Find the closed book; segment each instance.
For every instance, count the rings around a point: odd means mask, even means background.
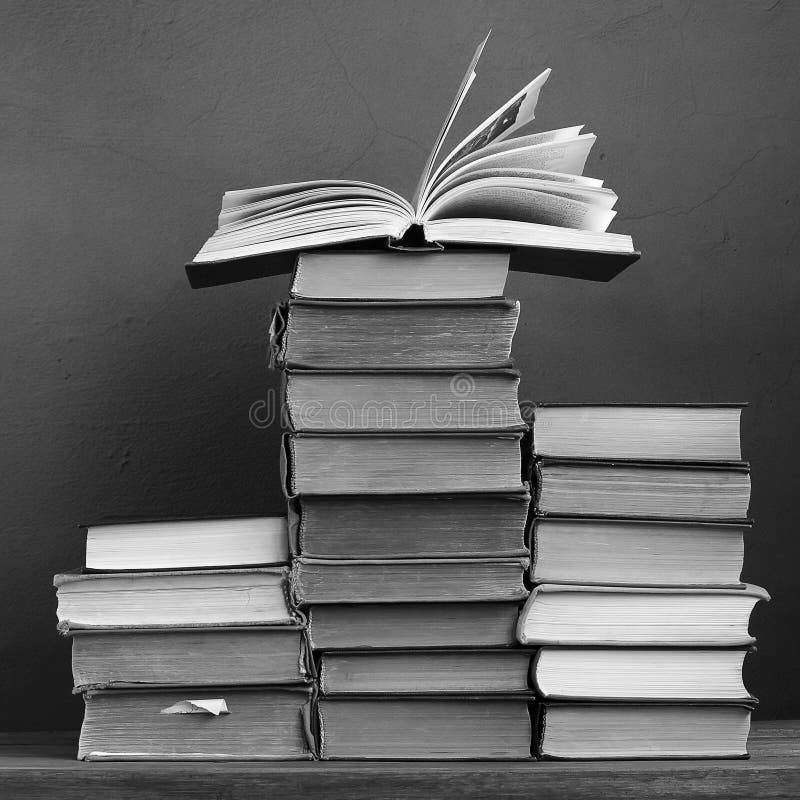
[[[526,645],[626,645],[747,646],[755,641],[747,631],[750,615],[757,601],[770,599],[768,593],[760,587],[748,585],[743,589],[614,587],[543,584],[534,588],[520,615],[517,640]]]
[[[534,555],[530,579],[535,583],[560,583],[620,585],[741,587],[740,577],[744,555],[744,534],[750,523],[735,524],[698,521],[579,517],[540,517],[533,521],[531,551]]]
[[[531,755],[531,726],[528,703],[524,696],[495,697],[494,696],[443,697],[320,698],[318,702],[320,741],[320,758],[325,759],[438,760],[457,760],[528,759]]]
[[[75,631],[72,635],[72,666],[75,689],[83,691],[90,688],[126,688],[164,686],[194,687],[213,686],[300,684],[309,682],[315,673],[306,634],[303,628],[288,626],[271,627],[253,626],[234,628],[213,627],[203,628],[172,628],[168,630],[102,629]]]
[[[713,705],[705,703],[668,705],[664,704],[546,703],[538,704],[535,745],[536,754],[539,758],[568,760],[611,759],[746,758],[752,706],[744,704]]]
[[[537,455],[550,457],[581,458],[696,461],[719,461],[728,462],[741,460],[740,419],[744,404],[539,404],[534,411],[534,448]]]
[[[373,695],[414,695],[525,693],[531,693],[528,677],[532,652],[522,649],[507,649],[493,650],[439,650],[333,651],[323,653],[320,658],[319,675],[321,693],[326,696],[362,694]]]
[[[401,300],[469,299],[501,297],[504,291],[510,257],[508,252],[486,250],[466,251],[423,251],[406,253],[384,249],[357,251],[320,251],[302,252],[298,255],[291,283],[291,297],[304,299]]]
[[[285,408],[290,426],[296,431],[335,432],[396,432],[470,430],[524,430],[528,427],[520,413],[518,397],[519,373],[512,370],[427,371],[365,371],[291,370],[285,373]]]
[[[460,369],[510,366],[511,345],[519,314],[519,302],[510,300],[490,300],[409,302],[361,302],[294,300],[276,309],[270,329],[270,346],[273,364],[279,368],[346,369],[370,368],[393,369],[453,368]]]
[[[645,462],[562,459],[545,458],[535,463],[537,492],[536,511],[543,515],[640,517],[740,521],[747,519],[750,499],[750,482],[749,465],[744,462],[718,463]]]
[[[522,453],[528,449],[523,443],[523,433],[505,433],[397,434],[288,434],[284,436],[281,465],[287,494],[361,494],[476,492],[488,491],[515,492],[523,489],[528,470]]]
[[[691,648],[679,647],[558,647],[544,646],[536,651],[531,664],[531,682],[540,697],[554,700],[680,702],[755,702],[743,684],[742,670],[745,657],[752,648],[742,647]]]
[[[294,552],[321,559],[372,559],[523,556],[528,554],[524,539],[530,496],[526,490],[513,493],[407,494],[336,495],[306,494],[290,498],[288,515],[290,539]]]
[[[108,573],[85,573],[78,571],[56,575],[58,627],[63,633],[74,629],[118,627],[127,628],[263,625],[296,623],[296,615],[288,603],[288,569],[275,567],[245,569]]]
[[[462,602],[339,604],[312,605],[308,610],[308,631],[311,644],[314,650],[394,648],[469,648],[510,647],[516,645],[516,630],[520,601],[504,602]]]
[[[214,691],[183,689],[158,690],[150,689],[91,691],[85,694],[85,715],[80,736],[78,758],[88,760],[183,760],[285,760],[312,759],[315,751],[310,688],[257,688],[250,689],[217,687]]]
[[[293,562],[291,585],[295,603],[300,606],[325,604],[360,603],[467,602],[522,600],[529,596],[522,577],[530,562],[527,558],[461,559],[412,559],[345,561],[313,559],[301,556]]]
[[[288,560],[288,539],[285,516],[269,517],[242,517],[211,519],[112,520],[87,525],[86,569],[106,571],[177,569],[285,564]]]

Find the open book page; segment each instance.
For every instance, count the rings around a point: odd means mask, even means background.
[[[557,174],[520,168],[494,169],[479,170],[468,174],[448,185],[444,190],[429,201],[424,215],[424,219],[436,217],[443,204],[473,189],[488,186],[503,186],[549,193],[566,197],[607,209],[613,208],[618,198],[613,190],[572,181],[560,181],[550,178],[542,178],[538,176]]]
[[[604,232],[615,215],[613,210],[562,195],[509,185],[506,181],[488,178],[447,194],[432,206],[426,219],[459,218],[493,218],[588,230],[596,232]]]
[[[491,115],[461,141],[441,163],[423,188],[420,200],[422,204],[439,175],[456,162],[484,148],[493,142],[499,142],[507,138],[515,131],[531,122],[535,117],[535,111],[540,91],[552,71],[547,69],[534,79]]]
[[[431,171],[445,139],[469,89],[476,76],[476,67],[485,46],[491,34],[491,29],[484,39],[477,47],[447,115],[424,167],[412,199],[412,205],[416,208],[429,179]]]

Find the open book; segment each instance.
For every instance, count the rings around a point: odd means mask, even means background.
[[[225,192],[217,229],[193,260],[198,264],[336,245],[377,238],[498,247],[537,247],[628,256],[628,262],[637,258],[630,236],[606,232],[618,196],[598,179],[582,176],[584,165],[596,137],[577,126],[519,136],[520,130],[533,120],[539,94],[551,71],[546,69],[472,131],[444,159],[439,159],[442,145],[476,75],[476,66],[489,35],[477,48],[424,167],[411,202],[386,188],[358,181],[322,180]]]

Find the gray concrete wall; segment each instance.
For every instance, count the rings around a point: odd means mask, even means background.
[[[608,286],[520,274],[512,276],[507,292],[523,302],[515,349],[524,398],[545,401],[750,401],[744,420],[744,450],[753,463],[753,513],[759,522],[748,542],[746,578],[769,587],[775,600],[754,615],[760,650],[746,670],[764,717],[800,716],[797,565],[800,550],[797,519],[798,369],[798,176],[800,4],[787,2],[344,2],[3,2],[0,151],[3,162],[2,265],[2,578],[0,582],[0,682],[3,728],[77,727],[81,702],[70,698],[69,644],[56,635],[52,573],[82,563],[82,536],[75,524],[105,514],[207,514],[279,512],[278,426],[253,427],[248,409],[278,386],[265,367],[266,309],[287,291],[286,277],[198,292],[189,289],[182,267],[212,230],[223,190],[324,176],[362,178],[409,193],[474,45],[490,25],[495,29],[458,131],[477,121],[547,65],[555,70],[538,105],[540,130],[583,122],[600,137],[586,173],[603,177],[622,197],[613,230],[631,233],[645,257]]]

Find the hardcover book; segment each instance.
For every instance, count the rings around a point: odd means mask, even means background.
[[[316,650],[393,648],[477,648],[510,647],[516,645],[516,630],[520,601],[505,602],[462,602],[339,604],[314,605],[308,609],[308,631],[311,645]]]
[[[292,370],[285,372],[285,408],[291,428],[296,431],[327,432],[403,432],[463,430],[526,430],[528,426],[520,414],[518,393],[519,372],[499,369],[462,371],[356,371]]]
[[[534,450],[537,455],[550,457],[702,462],[707,461],[733,462],[741,460],[740,419],[744,404],[620,405],[594,405],[540,404],[535,408],[534,431]]]
[[[544,458],[535,464],[537,489],[536,510],[542,515],[634,517],[740,521],[747,519],[750,499],[750,482],[749,465],[744,462],[729,463],[635,462]]]
[[[304,368],[330,370],[367,369],[451,369],[459,371],[510,366],[510,350],[519,315],[519,303],[512,299],[409,302],[395,301],[378,302],[295,300],[276,308],[270,328],[271,363],[279,368]]]
[[[290,498],[288,515],[290,540],[294,552],[313,558],[335,560],[364,559],[483,557],[526,556],[528,552],[525,543],[525,528],[530,499],[529,493],[523,489],[516,493],[402,494],[340,495],[305,494]]]
[[[533,118],[539,93],[551,70],[542,72],[457,144],[447,157],[439,158],[443,144],[475,75],[475,69],[486,41],[479,44],[409,201],[386,188],[358,181],[324,180],[227,192],[223,199],[217,229],[193,260],[198,264],[294,251],[378,238],[400,240],[415,234],[421,241],[489,246],[517,246],[612,254],[629,263],[637,257],[630,236],[605,232],[615,213],[616,193],[602,186],[602,181],[582,176],[584,164],[596,137],[582,132],[582,126],[518,135]]]
[[[119,627],[126,628],[262,625],[296,623],[296,615],[290,608],[287,595],[288,570],[284,568],[253,568],[249,569],[230,569],[125,573],[84,573],[78,571],[56,575],[53,582],[57,590],[59,631],[66,632],[74,629]]]
[[[72,632],[72,668],[76,692],[91,688],[184,687],[297,684],[310,682],[315,674],[305,631],[301,628],[286,625],[273,627],[251,626],[236,628],[211,627],[205,628],[172,628],[167,631],[147,629],[110,629],[80,630]]]
[[[675,705],[653,704],[627,704],[543,703],[538,705],[538,717],[536,727],[536,755],[545,759],[659,759],[682,758],[747,758],[747,744],[752,706],[744,704],[738,705],[687,704]]]
[[[742,672],[745,657],[751,648],[609,647],[545,647],[537,649],[531,664],[531,683],[540,697],[553,700],[706,702],[756,702],[744,686]]]
[[[320,560],[301,556],[293,561],[291,585],[295,603],[299,606],[329,604],[444,602],[520,601],[529,596],[522,577],[530,561],[526,558],[512,558],[410,559],[346,561]]]
[[[579,586],[543,584],[534,588],[520,615],[518,627],[518,639],[522,644],[539,645],[623,645],[748,646],[756,641],[747,633],[750,615],[758,600],[769,600],[769,594],[760,587],[748,585],[741,589],[717,589]]]
[[[320,698],[318,702],[320,742],[320,758],[327,759],[453,760],[528,759],[531,755],[531,724],[527,698],[518,696],[500,697],[483,695],[466,697],[444,697]]]
[[[321,693],[326,696],[362,694],[367,695],[417,695],[531,693],[528,680],[531,658],[530,651],[519,649],[462,651],[446,650],[333,651],[323,653],[320,658],[319,677]]]
[[[217,687],[213,691],[182,689],[159,690],[151,689],[92,691],[85,693],[85,715],[79,742],[78,758],[88,760],[182,760],[280,760],[312,759],[315,753],[314,720],[311,707],[312,689],[268,688],[251,689]]]
[[[287,495],[304,494],[398,494],[496,491],[505,493],[524,491],[527,468],[522,457],[524,447],[522,433],[471,433],[413,435],[320,434],[298,433],[284,436],[282,468]]]
[[[510,258],[508,252],[486,250],[478,251],[450,251],[408,252],[399,257],[397,252],[376,250],[372,251],[326,251],[299,253],[292,279],[290,293],[293,298],[326,300],[429,300],[498,298],[503,296]]]
[[[742,587],[740,578],[744,557],[744,534],[750,523],[734,524],[696,521],[577,517],[541,517],[534,519],[530,547],[534,555],[531,570],[531,582],[536,583],[559,583],[621,585]]]

